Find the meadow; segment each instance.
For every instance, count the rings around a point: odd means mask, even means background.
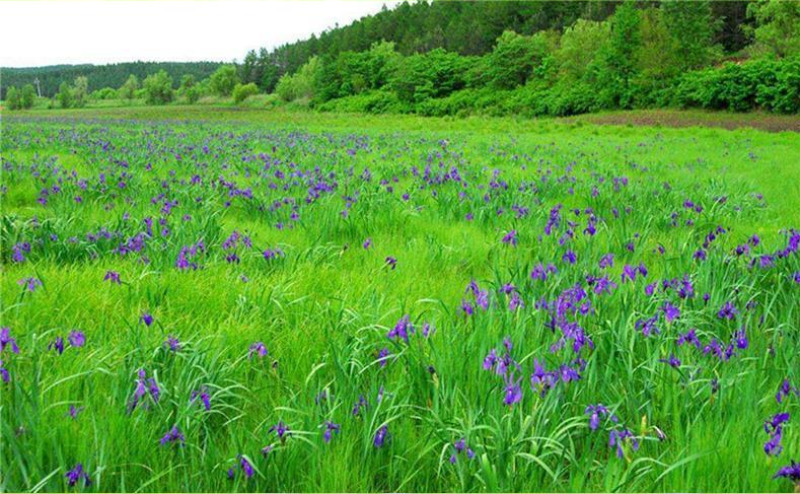
[[[6,491],[420,491],[634,491],[793,492],[800,482],[800,371],[800,231],[800,138],[796,132],[594,125],[584,121],[378,116],[142,107],[4,116],[2,124],[2,332],[0,336],[1,490]]]

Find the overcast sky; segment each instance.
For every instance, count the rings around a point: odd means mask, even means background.
[[[95,0],[19,1],[0,1],[0,67],[25,67],[57,64],[106,63],[133,61],[241,61],[248,50],[263,47],[270,48],[321,32],[338,24],[342,26],[366,15],[378,12],[384,4],[391,8],[397,0],[169,0],[163,1]]]

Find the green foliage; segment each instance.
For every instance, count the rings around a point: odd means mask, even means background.
[[[174,99],[173,83],[173,79],[167,72],[162,70],[155,74],[147,76],[143,82],[143,88],[145,93],[145,97],[148,104],[160,105],[169,103]]]
[[[106,87],[108,88],[103,88],[99,90],[92,92],[91,97],[95,100],[109,100],[114,99],[118,97],[118,93],[115,89]]]
[[[689,73],[682,77],[674,95],[677,104],[686,107],[694,107],[740,111],[748,111],[759,108],[782,113],[797,113],[800,109],[800,59],[779,61],[760,60],[742,64],[727,63],[721,68],[712,68]]]
[[[222,65],[210,77],[210,87],[212,92],[220,96],[230,96],[239,80],[235,66],[231,65]]]
[[[440,49],[436,49],[426,53],[414,55],[407,57],[393,75],[390,85],[402,102],[416,104],[426,99],[443,97],[466,86],[466,73],[472,61],[469,57],[463,57],[455,53]]]
[[[539,66],[548,55],[554,52],[558,42],[559,35],[551,31],[543,31],[531,36],[523,36],[510,31],[505,31],[498,39],[495,48],[486,58],[487,69],[485,74],[487,83],[501,89],[509,89],[519,86],[524,85],[533,74],[535,68]]]
[[[255,95],[259,92],[258,88],[255,83],[242,84],[240,83],[235,86],[233,93],[233,98],[235,103],[239,104],[243,102],[248,98]]]
[[[376,90],[387,85],[401,60],[400,55],[395,51],[394,43],[382,42],[373,44],[368,51],[360,52],[344,52],[334,59],[328,57],[320,59],[320,66],[315,74],[314,88],[315,98],[321,102],[336,98],[358,94],[364,91]]]
[[[84,107],[88,101],[89,91],[88,78],[85,76],[80,76],[75,79],[72,89],[73,99],[73,106],[79,108]]]
[[[314,96],[315,84],[318,79],[318,72],[324,67],[318,57],[313,57],[293,75],[284,75],[279,81],[276,87],[276,92],[283,101],[293,101],[298,99],[311,100]]]
[[[748,30],[754,37],[758,47],[770,54],[780,57],[795,56],[800,54],[800,2],[780,0],[756,0],[748,5],[747,15],[756,20],[757,24],[755,28],[750,27]]]
[[[6,94],[5,103],[10,110],[18,110],[22,108],[22,100],[20,92],[17,88],[13,86],[8,89]]]
[[[190,74],[187,74],[182,77],[181,81],[181,85],[179,89],[179,93],[184,97],[189,104],[195,104],[199,99],[200,95],[200,91],[198,87],[194,76]]]
[[[131,74],[127,79],[125,83],[118,89],[118,96],[123,99],[127,99],[130,103],[136,96],[136,92],[140,89],[139,80],[135,75]]]
[[[412,109],[410,106],[400,101],[395,92],[384,90],[368,91],[355,95],[334,99],[320,104],[316,107],[319,111],[328,112],[382,114],[410,113]]]
[[[72,88],[66,81],[61,83],[56,98],[61,108],[65,109],[70,108],[74,106],[74,97]]]
[[[571,81],[582,79],[586,74],[588,69],[594,62],[604,42],[609,38],[611,30],[610,22],[605,21],[601,22],[583,19],[579,19],[575,24],[567,28],[562,36],[559,48],[555,54],[559,69],[559,77],[566,80]]]
[[[677,68],[681,70],[694,69],[705,66],[715,58],[715,50],[713,46],[713,40],[719,24],[712,20],[712,13],[709,1],[699,0],[692,1],[676,0],[667,0],[662,3],[661,9],[664,25],[671,36],[673,45],[667,52],[673,59],[673,63],[677,62]]]

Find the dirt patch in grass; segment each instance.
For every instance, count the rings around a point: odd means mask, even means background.
[[[636,110],[630,111],[583,115],[569,118],[571,120],[603,125],[663,126],[664,127],[712,127],[729,129],[752,128],[770,132],[781,132],[785,131],[800,132],[800,115],[781,115],[757,112],[753,113],[710,112],[696,111],[666,110]]]

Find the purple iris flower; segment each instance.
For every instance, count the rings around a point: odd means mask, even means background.
[[[384,367],[388,364],[388,360],[391,355],[391,353],[388,348],[383,347],[380,351],[379,350],[377,361],[381,362],[379,363],[380,367]]]
[[[450,462],[454,465],[457,461],[457,456],[461,454],[466,454],[467,458],[471,460],[474,458],[475,454],[473,450],[467,446],[465,438],[462,438],[455,442],[453,446],[455,452],[450,456]]]
[[[74,405],[70,405],[69,409],[66,415],[67,415],[73,419],[77,419],[78,415],[84,410],[84,407],[77,407]]]
[[[168,335],[168,339],[164,343],[164,347],[168,349],[173,352],[178,352],[181,347],[180,340],[172,335]]]
[[[520,385],[521,379],[515,381],[514,377],[512,372],[506,379],[506,385],[504,389],[504,398],[503,403],[508,406],[511,406],[521,401],[522,397],[522,391]]]
[[[198,390],[193,391],[192,396],[191,394],[190,402],[192,402],[199,398],[201,401],[206,411],[208,411],[211,409],[210,396],[205,385]]]
[[[388,439],[389,439],[390,435],[388,431],[388,427],[384,425],[384,426],[380,427],[376,433],[373,440],[373,444],[375,448],[382,448],[385,444]]]
[[[129,410],[132,411],[148,397],[149,395],[154,403],[158,403],[160,396],[160,389],[154,377],[148,378],[145,369],[139,369],[134,394],[129,405]],[[147,404],[145,404],[145,408],[147,408]]]
[[[517,234],[516,230],[511,230],[502,238],[502,242],[505,244],[515,247],[517,246]]]
[[[672,353],[668,359],[659,359],[660,362],[666,363],[670,366],[676,369],[680,368],[681,364],[681,362],[678,358],[673,355]]]
[[[15,338],[11,337],[10,331],[10,327],[2,327],[0,330],[0,352],[4,351],[8,345],[13,353],[19,353],[19,349]]]
[[[791,460],[791,464],[783,467],[779,469],[777,473],[773,477],[773,479],[784,478],[791,480],[797,485],[800,485],[800,463]]]
[[[38,278],[29,277],[18,280],[18,284],[25,287],[29,292],[34,292],[39,286],[43,286],[43,284]]]
[[[780,404],[784,398],[789,396],[793,394],[799,396],[800,396],[800,390],[792,385],[788,379],[785,379],[782,383],[776,395],[776,401]]]
[[[140,317],[140,319],[145,325],[149,327],[153,322],[153,316],[148,312],[144,312]]]
[[[639,446],[639,442],[634,436],[632,432],[628,429],[623,429],[619,430],[611,430],[609,438],[609,447],[616,447],[616,454],[618,458],[623,458],[624,454],[624,450],[623,447],[625,442],[630,442],[631,446],[634,451],[638,450]]]
[[[605,269],[611,267],[613,267],[614,263],[614,256],[612,253],[608,253],[601,257],[600,261],[599,262],[599,266],[601,269]]]
[[[269,432],[274,432],[278,437],[283,444],[287,437],[291,436],[290,428],[286,424],[280,421],[278,423],[272,426],[269,430]]]
[[[386,265],[390,266],[392,270],[395,270],[397,263],[397,259],[391,256],[387,256],[385,260]]]
[[[82,478],[85,486],[91,485],[91,481],[89,475],[84,469],[82,463],[78,463],[73,469],[68,471],[65,475],[68,481],[69,487],[74,487]]]
[[[83,347],[85,344],[86,340],[85,336],[83,332],[79,330],[72,330],[68,336],[68,340],[71,346],[78,348]]]
[[[369,250],[369,249],[372,245],[372,240],[371,238],[367,238],[363,243],[363,247],[365,250]]]
[[[183,446],[185,442],[185,438],[184,434],[180,431],[177,425],[175,425],[161,438],[160,442],[162,446],[166,446],[170,443],[175,443]]]
[[[601,404],[587,406],[584,413],[587,415],[590,415],[590,420],[589,425],[591,430],[597,430],[599,427],[601,419],[604,415],[610,415],[608,408]],[[612,420],[616,422],[616,417],[612,415]]]
[[[409,340],[409,335],[414,333],[414,327],[410,321],[410,317],[406,314],[398,321],[392,330],[388,334],[388,339],[402,338],[407,344]]]
[[[10,374],[8,370],[4,367],[3,362],[4,361],[0,360],[0,380],[1,378],[4,383],[9,383],[10,381]]]
[[[680,310],[669,302],[666,302],[663,307],[662,310],[666,318],[667,322],[671,323],[680,316]]]
[[[55,350],[57,351],[59,355],[63,354],[64,348],[64,341],[63,337],[56,337],[48,346],[48,350]]]
[[[268,350],[264,343],[259,341],[252,344],[249,349],[248,357],[251,358],[256,355],[262,358],[268,356]]]
[[[252,465],[246,457],[240,455],[240,465],[242,470],[247,478],[251,478],[254,474],[254,470]]]
[[[104,281],[108,281],[112,283],[121,284],[121,281],[120,274],[117,272],[109,270],[105,275],[103,279]]]
[[[734,319],[738,311],[731,301],[727,301],[722,307],[717,314],[720,319],[725,319],[730,320]]]
[[[324,441],[328,444],[331,440],[333,433],[339,434],[341,426],[331,421],[326,421],[324,425],[325,429],[323,436]]]

